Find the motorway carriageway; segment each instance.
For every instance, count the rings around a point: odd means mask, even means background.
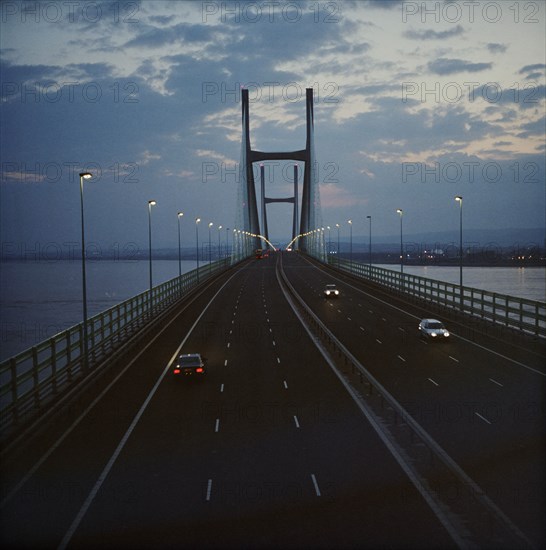
[[[1,526],[3,547],[64,548],[274,547],[449,548],[456,544],[377,435],[297,319],[283,295],[275,273],[276,254],[265,260],[250,261],[213,283],[136,350],[130,363],[102,377],[97,385],[22,447],[3,458]],[[284,254],[285,273],[313,308],[362,361],[433,436],[495,499],[533,541],[543,540],[536,518],[544,510],[541,490],[544,486],[543,421],[528,404],[543,404],[544,375],[537,355],[520,356],[517,363],[457,338],[445,346],[427,345],[416,336],[416,306],[397,305],[402,312],[362,292],[360,283],[345,284],[295,254]],[[208,372],[204,380],[173,379],[171,367],[178,353],[200,352],[208,358]],[[337,281],[343,297],[335,302],[322,299],[322,285]]]

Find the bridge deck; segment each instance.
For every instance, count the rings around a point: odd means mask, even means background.
[[[113,371],[16,454],[6,458],[3,464],[1,526],[5,546],[143,547],[198,546],[375,547],[453,547],[453,541],[376,434],[316,348],[284,298],[275,274],[275,255],[249,264],[211,285],[210,291],[171,319],[136,352],[130,363]],[[386,303],[381,296],[372,296],[361,283],[337,281],[343,297],[335,302],[322,299],[322,286],[334,278],[295,254],[284,254],[285,271],[292,283],[321,318],[469,474],[480,483],[518,526],[536,543],[543,542],[544,484],[543,356],[511,346],[493,351],[461,338],[442,346],[427,345],[417,337],[415,317],[427,316],[415,306]],[[208,358],[209,372],[203,381],[173,380],[169,367],[183,342],[182,352],[200,352]]]

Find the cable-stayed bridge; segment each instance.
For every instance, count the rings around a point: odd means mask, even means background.
[[[546,305],[338,259],[331,266],[324,250],[318,183],[314,169],[312,90],[306,96],[307,137],[304,150],[262,153],[250,146],[248,93],[242,92],[242,163],[244,173],[238,193],[239,237],[233,253],[134,297],[63,332],[0,364],[2,451],[0,531],[5,548],[317,547],[334,548],[538,548],[544,546],[544,418]],[[293,205],[292,233],[300,251],[276,253],[256,261],[251,252],[268,236],[265,186],[258,203],[252,164],[286,158],[305,163],[300,206],[295,174],[294,196],[283,199]],[[206,357],[207,375],[201,380],[181,380],[173,374],[180,354],[199,353]],[[442,319],[453,333],[447,342],[437,343],[419,338],[418,320],[431,317]],[[324,298],[325,284],[335,284],[340,293],[336,299]]]

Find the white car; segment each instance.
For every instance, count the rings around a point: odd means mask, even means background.
[[[422,319],[419,324],[418,328],[422,336],[428,339],[431,339],[439,341],[443,341],[447,340],[450,336],[449,331],[445,327],[442,322],[436,319]]]
[[[335,284],[327,284],[324,289],[324,296],[328,298],[329,297],[339,297],[340,293]]]

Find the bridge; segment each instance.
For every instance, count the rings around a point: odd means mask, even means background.
[[[297,252],[272,252],[267,259],[255,260],[250,252],[262,241],[252,168],[238,191],[240,238],[232,256],[178,277],[88,320],[87,332],[80,324],[0,365],[2,416],[1,534],[4,547],[107,548],[231,547],[406,548],[537,548],[544,547],[544,476],[545,304],[469,289],[342,260],[330,265],[324,252],[317,182],[305,175]],[[189,384],[174,378],[171,369],[179,353],[198,352],[207,357],[207,378]],[[441,317],[453,333],[449,343],[433,344],[418,337],[417,324],[423,317]],[[243,101],[243,155],[251,164],[266,158],[252,152],[248,139],[248,104]],[[308,139],[301,161],[312,158],[312,116],[308,99]],[[341,290],[339,299],[324,299],[323,288],[333,282]]]

